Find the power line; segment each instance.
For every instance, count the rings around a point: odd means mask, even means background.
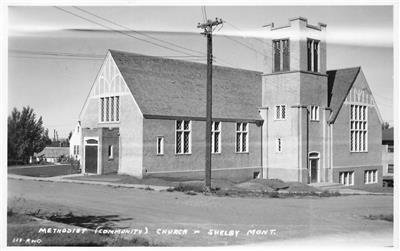
[[[184,54],[190,56],[198,56],[196,55],[190,54],[181,50],[176,49],[165,46],[142,38],[139,38],[130,34],[126,32],[114,29],[113,28],[108,26],[92,20],[72,12],[64,9],[60,7],[54,6],[53,7],[55,8],[62,11],[79,18],[85,20],[89,22],[103,27],[107,29],[130,37],[144,42],[149,43],[155,46],[159,47],[175,52]]]
[[[75,59],[87,59],[102,60],[104,59],[104,55],[89,54],[83,53],[79,53],[57,52],[41,51],[19,50],[10,50],[11,54],[11,56],[21,57],[34,58],[35,56],[39,57],[44,55],[47,59],[48,58],[58,57],[62,59],[71,57]],[[205,60],[204,57],[198,56],[180,56],[166,55],[160,57],[175,58],[179,59],[200,60]]]
[[[83,12],[93,16],[97,18],[115,25],[128,30],[129,31],[136,33],[154,40],[171,45],[175,47],[190,51],[201,54],[201,55],[206,56],[206,54],[200,51],[194,50],[165,40],[157,38],[153,36],[146,34],[146,33],[135,30],[111,20],[98,15],[84,9],[74,6],[72,7]]]

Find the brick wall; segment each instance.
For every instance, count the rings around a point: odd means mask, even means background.
[[[204,177],[205,159],[205,148],[204,143],[205,139],[205,121],[192,121],[192,154],[184,155],[175,154],[175,120],[144,119],[143,150],[144,154],[143,162],[144,174],[155,176],[165,176]],[[249,122],[249,153],[235,153],[235,123],[231,122],[222,122],[221,141],[221,154],[212,154],[212,166],[213,170],[221,169],[214,175],[220,175],[226,178],[232,178],[239,177],[252,178],[254,170],[261,171],[261,127]],[[157,155],[156,148],[156,136],[164,136],[164,155]]]

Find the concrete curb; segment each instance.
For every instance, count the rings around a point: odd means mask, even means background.
[[[8,178],[20,180],[26,180],[39,181],[52,182],[75,183],[79,184],[98,185],[108,186],[115,187],[131,188],[148,190],[161,191],[166,191],[167,189],[171,189],[174,187],[163,186],[159,186],[140,184],[131,184],[113,183],[109,182],[93,181],[77,180],[69,179],[65,179],[65,177],[74,177],[70,175],[69,175],[54,177],[45,177],[47,178],[39,177],[32,177],[12,174],[8,174]]]

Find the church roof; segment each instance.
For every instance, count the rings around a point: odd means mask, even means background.
[[[206,114],[206,89],[207,67],[205,64],[191,62],[137,54],[114,50],[110,50],[111,55],[119,69],[126,83],[133,95],[140,109],[145,117],[178,117],[176,116],[188,117],[205,118]],[[213,118],[220,119],[233,119],[255,121],[263,120],[260,116],[257,108],[261,106],[261,73],[259,72],[218,66],[213,66]]]
[[[328,122],[330,123],[334,123],[344,102],[356,79],[360,71],[361,67],[352,67],[354,68],[349,68],[333,70],[327,71],[328,79],[328,106],[332,111],[331,116]]]

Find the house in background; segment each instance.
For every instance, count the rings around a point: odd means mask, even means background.
[[[80,122],[78,122],[72,133],[71,137],[69,141],[69,156],[76,160],[80,160],[80,153],[81,135],[81,129]]]
[[[316,26],[308,24],[307,18],[292,18],[288,26],[275,27],[273,23],[267,26],[265,31],[271,39],[265,42],[265,60],[263,72],[259,72],[216,66],[213,69],[212,177],[242,180],[256,177],[273,178],[304,183],[334,182],[349,186],[378,186],[382,185],[381,122],[379,111],[364,75],[360,67],[332,70],[326,70],[326,25],[321,23]],[[101,174],[114,172],[131,175],[141,178],[145,176],[204,177],[205,151],[206,65],[190,62],[109,50],[84,105],[79,118],[81,125],[81,164],[83,172]]]
[[[42,159],[50,163],[58,163],[60,158],[63,157],[68,157],[69,155],[69,147],[45,147],[43,151],[40,152],[35,154],[34,157],[36,157],[36,160],[39,161]]]
[[[382,155],[383,177],[383,186],[386,186],[393,187],[393,183],[394,163],[394,128],[392,127],[393,128],[383,129],[382,132]]]

